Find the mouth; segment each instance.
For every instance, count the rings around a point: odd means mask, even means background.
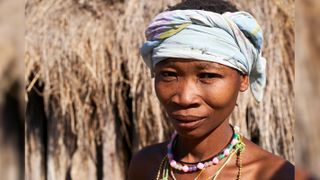
[[[185,129],[190,129],[188,130],[194,129],[206,118],[204,117],[189,115],[172,115],[171,117],[173,121],[173,122],[178,128]]]

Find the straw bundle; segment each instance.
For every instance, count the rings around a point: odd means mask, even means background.
[[[127,167],[132,154],[142,147],[166,139],[172,130],[153,92],[152,83],[149,72],[141,60],[139,54],[139,48],[144,40],[143,33],[146,26],[155,14],[178,1],[147,1],[129,0],[125,1],[109,0],[49,0],[45,1],[29,0],[26,3],[26,75],[27,79],[29,108],[26,127],[26,147],[27,179],[84,179],[124,179]],[[265,102],[259,105],[255,104],[248,94],[244,94],[239,103],[239,108],[233,116],[233,123],[240,124],[245,133],[249,137],[256,138],[257,142],[268,149],[292,160],[292,130],[293,114],[292,109],[293,93],[292,89],[293,63],[292,41],[286,38],[291,38],[293,32],[284,31],[279,24],[282,20],[274,24],[264,13],[270,13],[271,17],[278,16],[282,18],[288,18],[287,14],[281,14],[277,11],[272,10],[274,1],[261,1],[266,11],[261,10],[253,13],[263,20],[268,20],[264,26],[267,30],[267,43],[273,42],[275,38],[284,38],[277,44],[270,44],[264,49],[273,69],[269,68],[269,78]],[[287,29],[293,28],[292,23]]]
[[[44,99],[45,119],[39,120],[37,113],[30,114],[30,121],[40,121],[43,134],[47,132],[47,139],[42,139],[38,137],[42,133],[33,132],[35,128],[29,127],[26,133],[31,135],[27,146],[29,150],[27,160],[30,164],[28,174],[29,179],[35,179],[46,176],[50,178],[63,179],[67,177],[78,179],[101,179],[102,175],[106,180],[114,177],[123,178],[131,153],[145,145],[163,140],[167,127],[155,96],[153,95],[149,73],[139,58],[138,48],[143,41],[143,31],[152,16],[167,4],[161,1],[156,2],[128,1],[67,1],[28,1],[26,5],[27,22],[26,43],[26,77],[33,77],[29,82],[29,100],[35,99],[33,91],[37,92],[42,83],[44,88],[41,94]],[[41,108],[41,101],[28,106]]]

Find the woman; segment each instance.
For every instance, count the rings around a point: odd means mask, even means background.
[[[266,83],[265,67],[266,60],[261,56],[262,40],[262,31],[253,17],[248,13],[239,11],[232,5],[226,1],[198,0],[187,0],[157,15],[146,31],[147,41],[140,50],[145,62],[150,68],[155,78],[155,88],[158,99],[165,109],[176,131],[169,142],[153,145],[145,148],[138,153],[131,162],[128,175],[129,179],[237,179],[282,179],[293,179],[294,167],[289,162],[262,149],[247,139],[241,136],[239,129],[230,125],[228,120],[237,102],[238,93],[248,90],[249,85],[253,95],[257,101],[261,101],[263,97],[263,90]]]

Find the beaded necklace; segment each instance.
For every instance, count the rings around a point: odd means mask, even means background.
[[[216,155],[205,160],[201,161],[197,163],[189,163],[181,161],[176,161],[173,157],[173,147],[176,141],[177,135],[176,131],[172,137],[167,147],[168,152],[167,154],[169,162],[171,167],[179,171],[182,171],[186,173],[189,172],[194,172],[208,167],[212,165],[217,165],[221,160],[230,155],[231,150],[233,149],[235,145],[239,142],[240,138],[239,131],[238,133],[238,128],[235,128],[235,131],[232,127],[233,133],[232,137],[226,147]]]
[[[242,167],[241,154],[245,148],[245,144],[243,143],[241,135],[239,133],[239,127],[234,127],[233,135],[228,145],[219,153],[213,157],[207,160],[201,161],[197,163],[186,163],[183,165],[184,162],[179,161],[175,161],[172,154],[172,147],[175,139],[178,134],[174,133],[168,146],[168,154],[163,159],[160,165],[157,176],[157,180],[168,180],[170,175],[172,179],[176,179],[173,172],[171,168],[181,171],[186,172],[194,172],[200,170],[200,173],[196,176],[195,180],[197,180],[201,175],[206,168],[212,165],[216,165],[219,164],[212,161],[217,157],[219,161],[224,158],[227,157],[226,161],[222,165],[212,176],[207,179],[216,179],[222,170],[227,164],[231,159],[233,155],[237,154],[237,159],[236,161],[238,168],[237,180],[240,180]],[[196,167],[197,169],[193,168],[196,166],[193,164],[197,164]],[[184,167],[188,167],[188,170]],[[202,163],[202,165],[198,164]]]

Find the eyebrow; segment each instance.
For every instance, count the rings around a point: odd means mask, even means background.
[[[202,62],[199,60],[200,61],[196,63],[195,68],[199,69],[197,70],[202,70],[213,69],[218,70],[220,71],[224,69],[223,65],[222,65],[208,61],[209,62]],[[178,62],[174,61],[169,61],[165,62],[160,62],[161,66],[164,67],[177,67],[176,64]]]
[[[163,66],[168,67],[175,67],[176,66],[176,62],[174,61],[167,61],[167,62],[163,64]]]
[[[223,70],[223,66],[215,63],[206,62],[208,63],[201,63],[197,64],[197,69],[202,70],[210,69]]]

